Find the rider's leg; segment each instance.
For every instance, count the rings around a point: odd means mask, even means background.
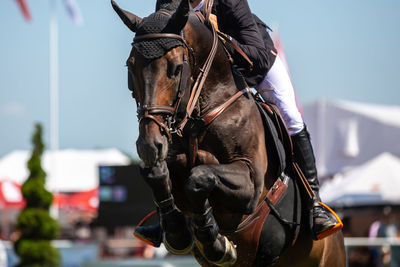
[[[313,226],[314,238],[333,227],[338,223],[335,218],[324,209],[318,202],[321,201],[319,193],[319,183],[318,179],[314,155],[310,140],[310,135],[305,126],[304,129],[298,133],[292,136],[293,149],[294,153],[295,160],[299,165],[303,173],[307,179],[315,195],[315,198],[312,204]]]
[[[290,77],[279,55],[276,58],[274,63],[264,79],[255,89],[260,93],[264,100],[277,106],[284,120],[290,134],[293,135],[299,133],[304,127],[304,122],[296,104],[296,100],[294,90]]]
[[[319,193],[319,185],[313,149],[310,140],[310,136],[305,126],[301,115],[297,107],[295,98],[294,89],[287,71],[278,55],[270,70],[261,84],[256,88],[266,102],[270,102],[276,105],[280,111],[288,130],[292,137],[294,157],[303,172],[316,196],[312,206],[313,222],[313,227],[314,237],[330,229],[336,225],[337,221],[318,204],[320,200]]]

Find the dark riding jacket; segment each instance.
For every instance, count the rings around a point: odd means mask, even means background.
[[[214,0],[213,11],[217,18],[219,29],[223,32],[233,37],[234,41],[250,59],[253,63],[253,70],[249,71],[248,64],[238,52],[233,49],[229,49],[235,62],[237,69],[244,75],[249,86],[253,87],[257,85],[262,81],[274,62],[277,52],[270,36],[267,30],[268,26],[255,15],[251,13],[247,0]]]

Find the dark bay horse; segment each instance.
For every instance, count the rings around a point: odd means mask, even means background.
[[[270,170],[274,166],[268,166],[267,135],[264,129],[263,120],[253,97],[248,88],[240,88],[234,77],[228,55],[215,35],[190,9],[189,0],[177,1],[158,0],[155,12],[142,19],[131,13],[121,9],[112,1],[113,7],[127,27],[136,34],[127,64],[133,83],[133,95],[137,103],[139,123],[138,153],[143,163],[142,174],[147,184],[151,187],[160,216],[164,244],[171,253],[178,254],[192,253],[202,266],[286,266],[345,266],[344,238],[340,232],[318,241],[314,241],[308,228],[306,213],[302,214],[302,204],[297,183],[285,175],[277,179]],[[265,210],[272,211],[267,218]],[[274,197],[280,192],[280,197]]]

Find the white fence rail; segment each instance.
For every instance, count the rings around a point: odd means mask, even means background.
[[[386,245],[393,246],[400,246],[400,238],[360,238],[353,237],[351,238],[345,238],[345,246],[348,247],[370,246],[388,246]]]
[[[60,250],[63,255],[63,267],[79,267],[83,266],[88,267],[97,266],[95,267],[122,266],[134,266],[181,267],[198,266],[193,258],[173,258],[146,260],[132,258],[121,260],[103,260],[99,258],[99,251],[97,243],[85,244],[79,244],[68,241],[57,241],[52,244]],[[355,265],[354,258],[359,259],[361,254],[364,253],[364,257],[369,254],[376,257],[374,266],[380,267],[381,266],[400,267],[400,238],[345,238],[346,253],[348,257],[347,266]],[[17,261],[16,256],[12,250],[12,244],[9,242],[5,242],[7,253],[10,257],[9,266],[13,266]]]

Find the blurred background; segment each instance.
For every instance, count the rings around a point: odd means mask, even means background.
[[[127,88],[127,70],[125,66],[134,34],[125,27],[114,12],[108,0],[5,0],[0,2],[0,237],[4,241],[9,267],[19,262],[11,248],[18,214],[25,205],[20,188],[29,175],[26,165],[32,149],[31,138],[36,121],[43,125],[43,140],[46,147],[41,163],[47,174],[46,188],[55,195],[51,213],[61,223],[61,233],[54,245],[61,250],[63,266],[116,266],[125,262],[142,266],[148,262],[142,259],[152,258],[155,265],[165,263],[165,256],[173,266],[197,266],[191,258],[177,259],[166,254],[165,250],[149,247],[132,237],[133,229],[143,217],[154,209],[150,192],[138,175],[138,160],[135,144],[138,135],[135,103]],[[285,57],[297,94],[299,105],[310,132],[316,155],[323,200],[333,207],[344,221],[349,266],[398,266],[398,231],[400,199],[400,146],[400,90],[398,80],[400,65],[400,16],[400,2],[396,0],[319,1],[315,0],[291,1],[248,0],[251,9],[272,28],[274,39]],[[120,6],[143,17],[154,11],[155,1],[118,0]]]

